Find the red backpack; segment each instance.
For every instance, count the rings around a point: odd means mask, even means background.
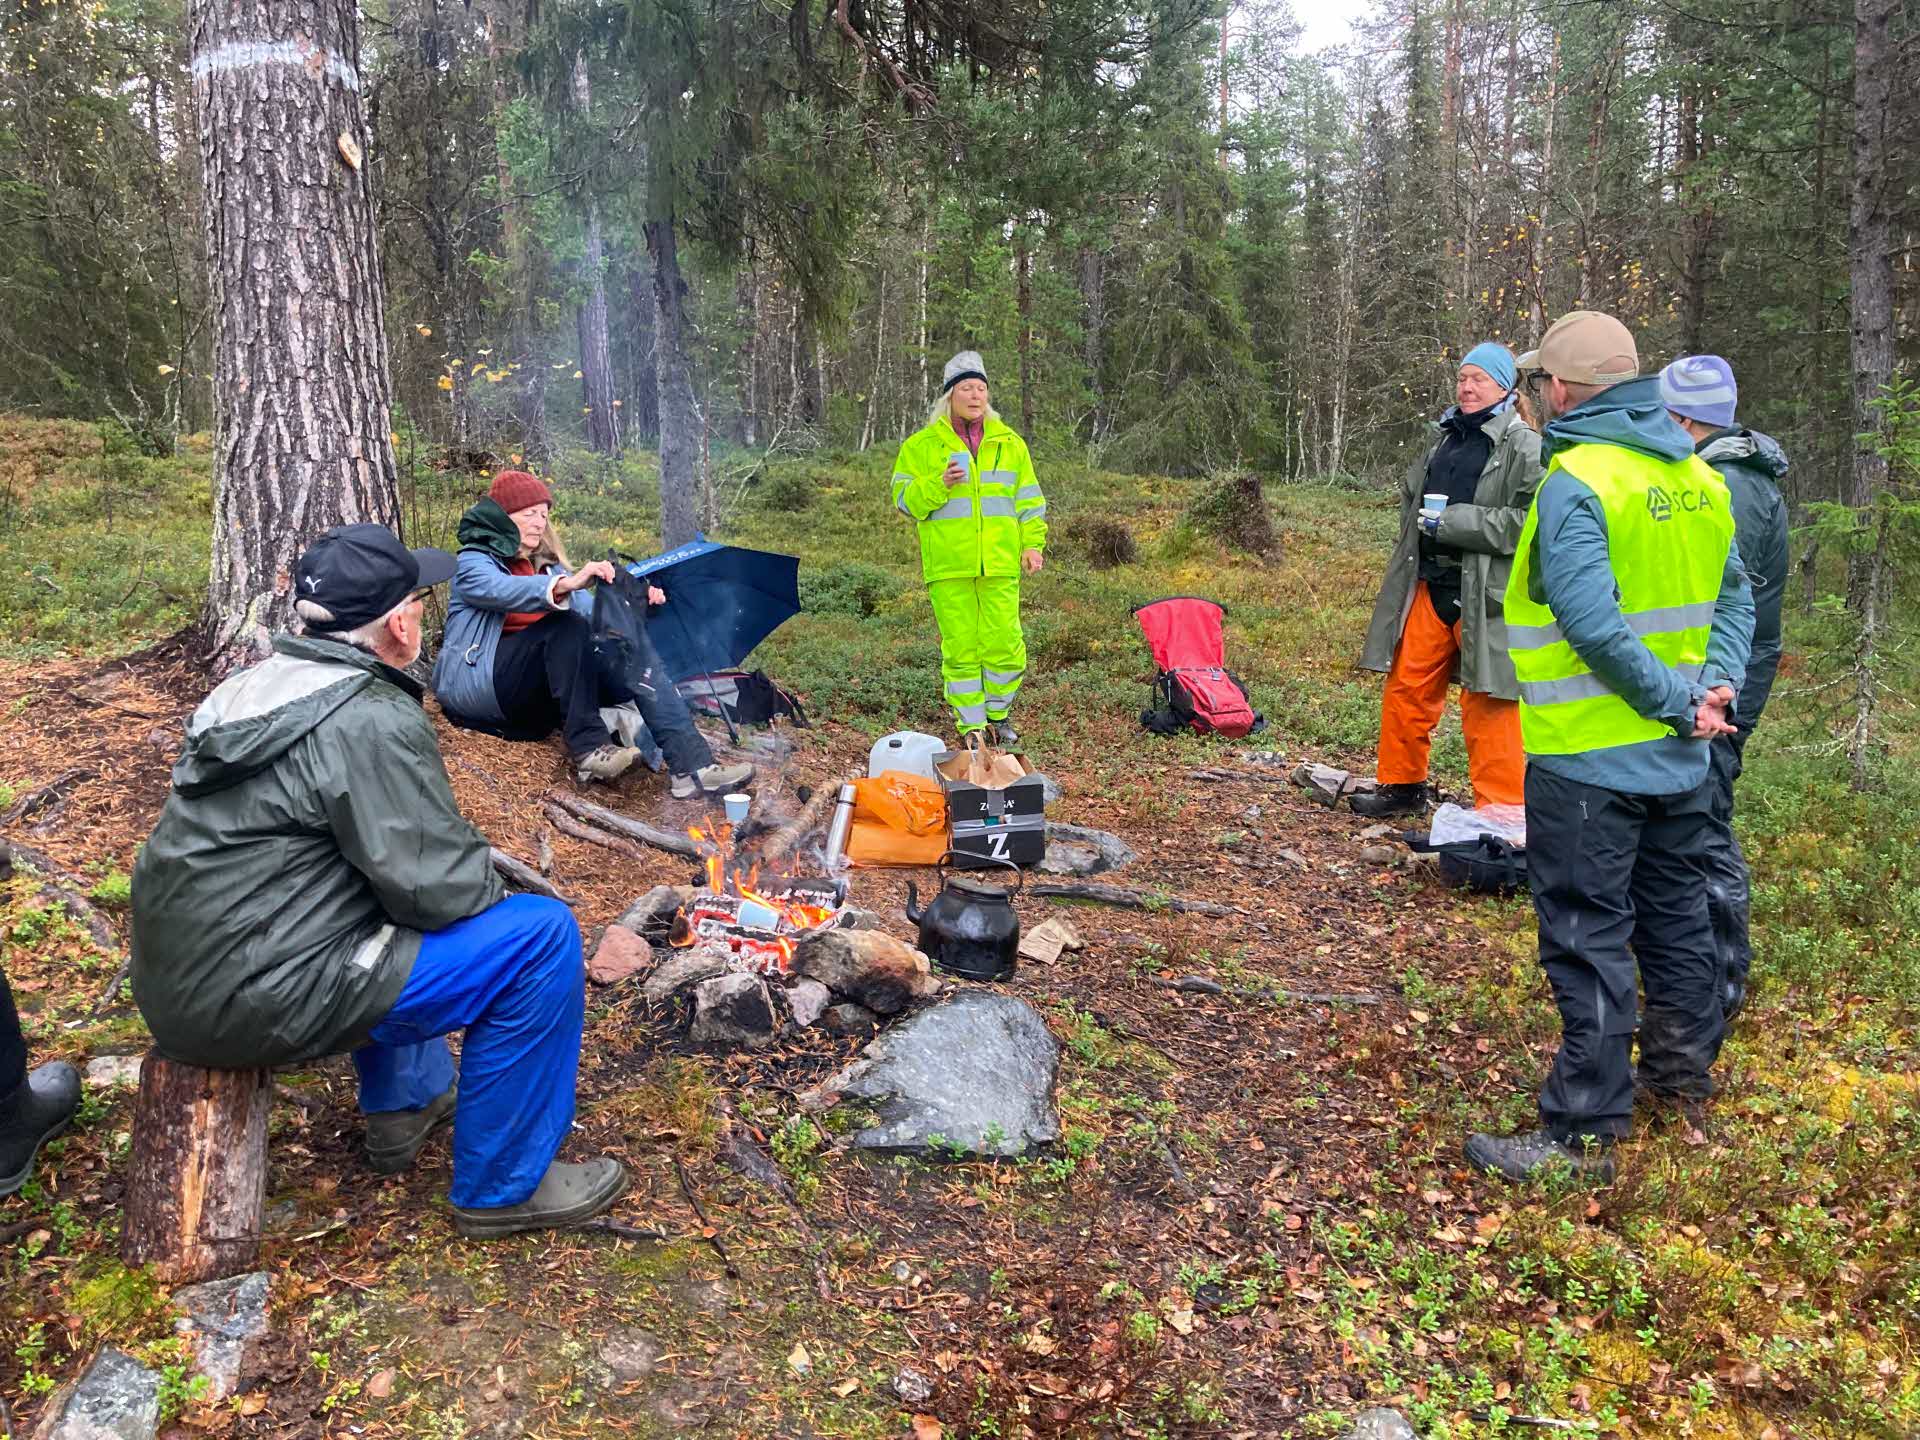
[[[1141,724],[1154,733],[1173,734],[1185,729],[1239,739],[1265,728],[1265,718],[1251,706],[1244,684],[1224,665],[1224,607],[1215,602],[1195,597],[1168,597],[1136,608],[1134,612],[1158,668],[1149,709],[1141,711]]]

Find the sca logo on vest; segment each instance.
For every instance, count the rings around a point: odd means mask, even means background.
[[[1650,517],[1654,522],[1661,522],[1671,519],[1676,505],[1682,510],[1691,513],[1709,511],[1713,509],[1711,495],[1705,490],[1680,490],[1676,500],[1661,486],[1656,484],[1649,487],[1646,494],[1646,502]]]

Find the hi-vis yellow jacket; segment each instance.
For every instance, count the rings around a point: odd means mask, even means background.
[[[942,477],[951,456],[967,448],[944,415],[903,442],[894,466],[891,497],[897,510],[917,522],[925,582],[978,577],[1018,577],[1022,550],[1045,550],[1047,504],[1035,477],[1026,443],[1000,419],[986,418],[977,459],[969,457],[969,479],[949,489]]]
[[[1556,471],[1566,470],[1593,491],[1604,511],[1612,582],[1625,623],[1659,662],[1689,687],[1701,684],[1734,531],[1728,488],[1717,472],[1695,454],[1667,463],[1621,446],[1578,443],[1555,454],[1540,487],[1543,492]],[[1639,714],[1567,641],[1538,579],[1539,498],[1537,494],[1519,540],[1504,603],[1508,643],[1519,684],[1522,731],[1527,754],[1541,756],[1579,754],[1660,739],[1675,733],[1668,723]]]

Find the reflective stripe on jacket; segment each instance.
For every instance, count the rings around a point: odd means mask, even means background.
[[[1022,550],[1045,550],[1047,503],[1037,482],[1026,443],[999,418],[986,418],[977,458],[970,455],[968,480],[949,488],[942,477],[951,457],[968,449],[944,415],[903,441],[895,463],[890,496],[896,510],[916,521],[925,581],[981,577],[1018,577]]]
[[[1734,533],[1729,490],[1716,472],[1694,455],[1669,463],[1617,445],[1579,444],[1556,453],[1541,484],[1563,469],[1593,492],[1604,512],[1610,566],[1619,609],[1628,626],[1658,661],[1690,688],[1700,684]],[[1519,684],[1523,738],[1529,755],[1576,754],[1672,736],[1669,723],[1645,717],[1611,689],[1564,637],[1539,580],[1537,498],[1520,538],[1505,602],[1507,639]]]

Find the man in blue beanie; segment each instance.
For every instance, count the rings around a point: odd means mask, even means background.
[[[1723,972],[1722,1005],[1730,1019],[1743,1004],[1751,961],[1748,869],[1732,825],[1735,779],[1742,773],[1744,748],[1769,699],[1781,652],[1781,611],[1789,563],[1787,509],[1776,482],[1788,472],[1788,458],[1775,440],[1737,423],[1737,381],[1727,361],[1714,354],[1678,358],[1659,374],[1660,397],[1668,412],[1695,442],[1695,453],[1719,473],[1730,491],[1737,547],[1752,586],[1755,613],[1754,632],[1746,676],[1733,707],[1734,734],[1715,738],[1710,749],[1709,789],[1713,810],[1709,899]]]

